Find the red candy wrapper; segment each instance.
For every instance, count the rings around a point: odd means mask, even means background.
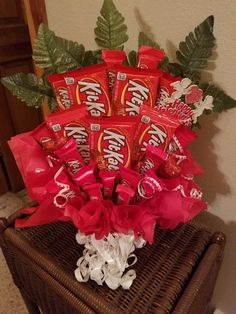
[[[91,164],[83,167],[76,172],[72,177],[73,180],[78,187],[82,189],[87,185],[95,184],[96,183],[96,179],[94,173],[95,169],[95,165],[93,163]]]
[[[77,172],[78,170],[84,166],[84,162],[80,154],[77,149],[77,144],[75,140],[76,139],[70,138],[70,140],[69,140],[59,149],[55,151],[54,152],[55,155],[61,160],[65,163],[70,173],[73,174]]]
[[[150,107],[154,107],[157,95],[157,90],[159,82],[160,77],[162,76],[162,72],[157,70],[147,70],[135,68],[130,67],[120,66],[116,76],[113,93],[113,103],[116,116],[117,115],[126,115],[131,116],[139,114],[140,107],[144,105],[148,105]]]
[[[116,74],[116,70],[115,72],[114,67],[116,65],[121,65],[126,58],[126,54],[124,51],[120,50],[107,50],[103,49],[102,52],[102,58],[104,62],[105,62],[107,66],[107,70],[109,82],[109,89],[111,94],[113,89]]]
[[[54,133],[57,139],[58,138],[64,137],[69,138],[71,137],[75,139],[77,144],[77,148],[85,163],[88,164],[90,160],[89,132],[89,121],[85,114],[85,108],[84,107],[80,108],[75,108],[68,110],[64,112],[58,112],[50,115],[46,117],[46,121],[48,126]]]
[[[91,184],[84,186],[84,190],[86,191],[89,196],[89,198],[92,202],[94,200],[98,201],[102,201],[103,200],[102,191],[101,193],[102,184],[100,183],[93,183],[95,184]]]
[[[141,175],[135,171],[130,169],[125,168],[122,166],[120,166],[120,168],[121,184],[125,185],[123,186],[127,186],[131,187],[134,191],[136,191],[138,184],[141,178]]]
[[[169,74],[164,73],[162,77],[160,79],[159,89],[158,92],[158,96],[156,101],[155,108],[160,109],[165,109],[166,105],[166,104],[165,100],[171,97],[171,95],[174,91],[174,88],[170,85],[174,82],[178,81],[182,79],[181,77],[175,77]]]
[[[103,120],[103,121],[98,120],[93,120],[90,125],[91,139],[91,155],[94,161],[98,163],[98,168],[102,170],[113,170],[117,171],[121,165],[127,168],[131,166],[132,156],[133,143],[133,139],[137,123],[137,119],[131,118],[122,119],[117,117],[112,117]]]
[[[135,196],[135,192],[131,187],[123,185],[124,184],[118,184],[116,189],[117,197],[117,205],[128,205],[131,199]]]
[[[110,98],[106,68],[106,64],[99,64],[93,65],[87,67],[70,72],[64,73],[64,78],[70,93],[70,97],[74,100],[76,104],[80,106],[85,105],[87,111],[90,116],[96,117],[111,116],[111,109]]]
[[[155,146],[153,147],[158,147],[165,151],[166,151],[174,133],[176,129],[179,125],[179,122],[173,119],[163,115],[159,112],[146,106],[143,106],[140,111],[140,118],[138,127],[135,136],[135,159],[138,160],[141,152],[145,151],[148,144]]]
[[[153,169],[151,170],[156,171],[158,168],[163,162],[163,161],[167,159],[167,153],[162,150],[161,148],[150,145],[147,145],[146,150],[140,161],[137,165],[135,169],[137,171],[143,175],[145,174],[145,172],[149,169]]]
[[[33,138],[41,145],[43,146],[44,143],[51,141],[55,139],[54,133],[48,128],[46,123],[45,122],[41,124],[37,127],[37,128],[33,130],[31,134],[32,134]]]
[[[139,68],[148,69],[156,69],[159,65],[159,63],[163,60],[165,56],[165,52],[163,50],[156,48],[155,48],[148,46],[142,45],[139,49],[139,57],[138,66]]]
[[[118,172],[116,171],[112,171],[100,170],[99,172],[99,176],[101,180],[103,187],[103,192],[104,198],[108,199],[112,199],[113,197],[113,193],[116,181],[117,181],[118,176]]]
[[[183,125],[180,125],[176,130],[170,143],[168,149],[169,152],[178,152],[183,153],[188,143],[197,138],[197,134],[192,131],[187,127]]]
[[[53,75],[48,75],[48,80],[51,84],[53,88],[55,96],[57,101],[58,109],[61,111],[71,108],[72,106],[76,104],[74,99],[71,97],[70,92],[66,83],[64,79],[64,74],[51,74]]]

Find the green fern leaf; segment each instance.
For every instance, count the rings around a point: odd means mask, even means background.
[[[154,41],[143,32],[140,32],[138,38],[138,45],[139,47],[143,45],[152,46],[150,47],[159,48],[161,47]]]
[[[170,73],[175,76],[183,76],[183,69],[181,65],[177,63],[171,63],[171,62],[167,64],[166,69],[167,67],[167,72]]]
[[[182,76],[190,79],[193,83],[198,84],[199,84],[199,83],[201,79],[201,75],[200,71],[194,70],[192,70],[188,68],[183,68],[183,71]]]
[[[136,51],[132,50],[133,51],[130,51],[126,59],[125,65],[126,64],[130,66],[136,67],[138,63],[138,53]]]
[[[207,67],[207,59],[211,56],[213,48],[215,44],[215,38],[213,34],[214,16],[210,16],[206,19],[199,25],[195,28],[194,32],[190,32],[183,42],[180,42],[179,47],[179,51],[176,52],[176,56],[178,60],[183,67],[187,68],[192,71],[195,70],[199,70],[203,69]]]
[[[48,107],[51,113],[53,113],[57,108],[57,103],[55,99],[55,98],[52,97],[48,99]]]
[[[216,86],[212,84],[206,83],[202,83],[199,85],[202,90],[203,90],[204,94],[204,98],[206,95],[210,95],[213,96],[213,102],[214,106],[213,111],[216,112],[221,112],[226,110],[231,109],[236,107],[236,100],[226,94],[223,90]]]
[[[97,51],[94,52],[89,50],[85,52],[81,63],[82,67],[98,63],[99,55],[98,56]]]
[[[72,41],[67,40],[56,36],[54,32],[49,29],[45,24],[40,24],[37,36],[35,40],[33,52],[33,58],[37,67],[44,68],[50,68],[55,73],[59,73],[81,67],[82,61],[84,57],[85,51],[84,46]]]
[[[39,84],[35,75],[36,74],[31,73],[27,74],[23,73],[18,73],[7,77],[3,77],[1,80],[2,84],[14,95],[20,100],[24,102],[29,106],[39,107],[44,101],[46,97],[52,102],[53,95],[51,89],[46,86],[42,80]]]
[[[71,58],[72,68],[74,62],[74,66],[81,67],[85,52],[85,47],[81,44],[77,44],[79,43],[69,40],[67,40],[63,38],[56,36],[56,44],[59,49],[62,49],[62,53],[64,51],[68,56],[69,61]]]
[[[100,13],[102,14],[97,19],[97,26],[94,30],[96,36],[95,39],[96,42],[100,47],[108,49],[123,49],[122,45],[128,40],[127,27],[124,23],[124,18],[117,10],[112,0],[104,0]]]

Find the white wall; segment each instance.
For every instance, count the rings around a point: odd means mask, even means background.
[[[114,0],[118,9],[125,17],[130,39],[126,45],[126,49],[136,49],[138,32],[143,30],[154,35],[154,39],[164,48],[169,56],[174,57],[174,52],[179,42],[197,25],[209,15],[213,14],[215,18],[215,35],[217,39],[217,48],[212,59],[210,68],[215,71],[205,72],[204,76],[208,79],[218,83],[230,95],[236,99],[235,81],[236,77],[236,42],[235,38],[236,24],[236,0],[230,0],[171,0]],[[200,137],[193,146],[194,157],[206,168],[206,173],[200,180],[209,204],[209,211],[211,215],[199,217],[208,221],[212,226],[225,232],[229,236],[223,265],[218,282],[214,299],[214,303],[219,309],[228,314],[236,313],[236,302],[235,298],[236,278],[236,211],[235,205],[236,201],[236,173],[235,156],[236,150],[235,135],[236,108],[219,116],[215,115],[205,117],[202,121],[202,129],[198,131]],[[46,0],[46,4],[50,28],[60,36],[83,43],[89,49],[96,49],[93,30],[102,4],[102,0]]]

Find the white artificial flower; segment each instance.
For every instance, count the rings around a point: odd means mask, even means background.
[[[214,105],[213,104],[213,97],[209,95],[207,95],[204,100],[202,99],[195,103],[194,102],[195,109],[193,109],[193,116],[192,114],[193,123],[196,123],[199,116],[201,116],[205,109],[206,110],[212,110]]]
[[[192,81],[188,78],[185,78],[180,81],[178,81],[171,83],[171,85],[175,90],[176,91],[172,93],[171,98],[172,99],[178,99],[183,95],[184,95],[188,94],[189,90],[189,89],[191,86]]]

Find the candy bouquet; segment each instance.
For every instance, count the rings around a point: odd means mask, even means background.
[[[143,43],[135,57],[138,61],[133,67],[130,61],[134,51],[126,55],[124,50],[106,49],[95,53],[85,52],[78,44],[73,47],[82,50],[81,64],[90,59],[89,65],[76,67],[69,71],[62,67],[68,64],[68,58],[60,57],[54,64],[58,71],[46,71],[41,79],[37,83],[33,77],[24,77],[24,83],[31,81],[35,97],[30,97],[17,89],[14,93],[21,99],[37,106],[43,101],[42,93],[46,94],[50,105],[54,100],[57,111],[46,116],[45,121],[33,131],[15,136],[9,142],[30,197],[38,202],[38,207],[23,209],[24,218],[16,220],[16,227],[27,227],[59,221],[71,221],[78,230],[75,241],[84,246],[83,256],[79,257],[75,274],[78,281],[85,282],[91,279],[101,285],[105,282],[112,290],[121,287],[128,290],[137,274],[131,268],[137,261],[134,249],[152,244],[156,225],[171,230],[181,223],[186,223],[200,212],[206,209],[207,205],[202,199],[202,191],[194,181],[194,177],[203,173],[203,169],[193,159],[187,146],[196,136],[192,129],[201,113],[214,109],[214,92],[219,105],[219,90],[208,86],[200,88],[195,77],[197,73],[170,63],[162,50],[149,39],[142,34]],[[45,55],[53,44],[53,40],[68,53],[70,43],[56,36],[49,30],[43,42],[40,38],[46,27],[41,25],[35,46],[34,59],[42,66],[47,67],[49,60]],[[112,14],[118,14],[112,1],[105,1],[100,14],[107,10]],[[12,82],[19,82],[19,76],[3,79],[4,85],[11,89]],[[44,52],[44,62],[39,56],[44,44],[50,36],[50,44]],[[205,41],[204,45],[213,48],[209,41]],[[206,32],[206,25],[195,32],[202,31]],[[99,22],[94,34],[99,35]],[[50,92],[50,82],[55,98]],[[41,98],[37,97],[37,91],[41,93]],[[231,98],[221,92],[221,96]],[[209,55],[205,46],[205,55]],[[54,48],[53,57],[57,52]]]

